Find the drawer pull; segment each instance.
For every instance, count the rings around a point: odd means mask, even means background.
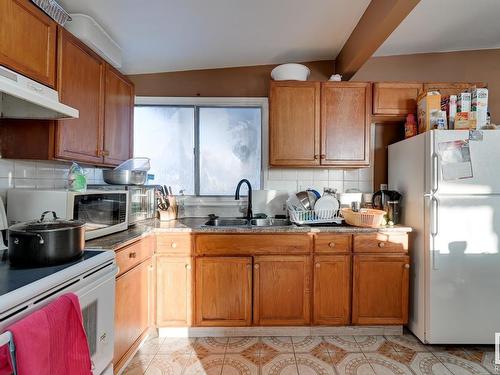
[[[385,246],[385,242],[379,242],[378,246],[381,248],[384,248]]]
[[[320,268],[320,263],[316,263],[315,266],[316,268]]]
[[[331,248],[334,248],[336,246],[335,243],[336,242],[329,242],[328,246]]]
[[[129,254],[129,258],[133,259],[137,257],[137,256],[136,252],[132,252],[130,253]]]
[[[255,264],[254,267],[255,269],[259,269],[259,264]]]
[[[410,268],[410,264],[405,264],[404,267],[405,269],[409,269]]]
[[[171,247],[174,248],[178,247],[177,246],[177,243],[173,241],[171,243]]]

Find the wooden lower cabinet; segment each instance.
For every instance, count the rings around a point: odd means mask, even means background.
[[[254,325],[306,325],[310,323],[310,307],[311,259],[309,255],[272,255],[268,256],[254,256]]]
[[[196,275],[195,290],[195,320],[197,326],[251,326],[252,318],[252,257],[226,257],[200,257],[195,260]]]
[[[115,333],[114,356],[114,371],[117,373],[137,347],[141,340],[147,334],[150,324],[150,315],[151,295],[150,295],[152,280],[152,259],[150,258],[140,264],[124,273],[116,279],[115,312]]]
[[[352,324],[406,324],[408,320],[409,265],[409,255],[383,255],[362,254],[353,256],[353,289]]]
[[[157,315],[156,322],[158,326],[192,326],[192,284],[193,280],[192,257],[172,256],[157,255],[156,260],[156,307]]]
[[[351,290],[351,255],[322,255],[314,257],[314,283],[313,306],[313,323],[319,325],[344,325],[349,324],[350,320]]]

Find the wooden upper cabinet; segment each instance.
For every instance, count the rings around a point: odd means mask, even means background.
[[[195,260],[196,273],[195,278],[195,316],[197,326],[251,326],[252,306],[252,257],[200,257]]]
[[[54,87],[56,83],[56,40],[57,28],[56,23],[28,0],[1,0],[0,5],[0,64],[29,77],[43,84]]]
[[[327,82],[321,84],[321,165],[340,166],[368,166],[370,162],[370,132],[371,110],[371,83],[353,82]]]
[[[306,325],[310,323],[310,307],[311,269],[310,256],[258,256],[254,257],[254,325]]]
[[[118,164],[130,158],[132,154],[132,144],[131,140],[132,134],[134,99],[134,87],[131,82],[118,72],[107,64],[106,71],[105,94],[105,110],[104,133],[104,146],[103,155],[105,164]]]
[[[56,127],[55,158],[74,160],[91,163],[102,163],[103,159],[101,154],[102,146],[102,136],[104,108],[104,84],[105,62],[95,54],[75,37],[63,29],[59,27],[58,54],[58,86],[61,103],[62,102],[79,110],[79,118],[58,121]]]
[[[314,264],[313,324],[322,325],[342,325],[349,324],[350,320],[350,305],[351,255],[322,255],[315,257]]]
[[[270,121],[269,125],[270,137],[270,166],[314,166],[319,165],[320,144],[320,113],[319,109],[320,97],[320,82],[305,82],[271,81],[270,88]]]
[[[391,82],[378,82],[373,84],[373,115],[406,115],[410,113],[416,113],[418,94],[423,90],[423,83]]]
[[[157,317],[156,321],[158,326],[190,326],[192,323],[192,290],[193,274],[191,257],[166,256],[160,255],[156,258],[157,279],[156,292]]]
[[[409,257],[405,255],[365,255],[354,255],[353,282],[352,324],[406,324],[408,320],[409,261]]]

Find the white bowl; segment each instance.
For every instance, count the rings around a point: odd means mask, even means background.
[[[287,64],[283,64],[278,66],[273,69],[271,73],[271,77],[275,80],[289,80],[306,81],[310,73],[310,69],[306,66],[301,64],[293,63],[289,63]]]

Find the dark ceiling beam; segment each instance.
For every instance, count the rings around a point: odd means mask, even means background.
[[[336,66],[335,72],[342,75],[342,80],[349,80],[373,54],[406,17],[421,0],[372,0],[337,57],[335,62]]]

